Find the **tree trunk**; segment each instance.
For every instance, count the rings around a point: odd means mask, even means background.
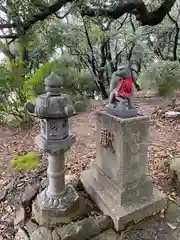
[[[132,70],[131,66],[130,66],[132,78],[133,83],[137,91],[141,91],[141,89],[138,83],[137,83]]]
[[[135,80],[133,77],[133,82],[137,91],[141,91],[141,89],[139,85]]]
[[[108,95],[105,87],[101,80],[98,81],[100,89],[102,96],[103,99],[108,99]]]

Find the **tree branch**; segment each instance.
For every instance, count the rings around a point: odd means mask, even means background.
[[[15,60],[15,57],[8,48],[1,40],[0,42],[0,51],[4,53],[4,55],[5,55],[9,58],[10,62],[11,60]]]
[[[117,29],[118,32],[123,26],[128,17],[128,15],[127,13],[124,19],[120,24],[120,25]]]
[[[0,35],[0,39],[13,39],[13,41],[19,37],[21,37],[19,35],[15,34],[10,34],[6,35],[2,34],[4,35]],[[11,42],[12,42],[12,41],[11,40]]]
[[[93,47],[91,43],[90,37],[88,31],[85,20],[83,18],[83,23],[85,34],[87,41],[89,47],[91,52],[91,60],[92,68],[95,75],[97,73],[95,65],[96,65],[96,59],[94,55],[94,51]]]
[[[67,3],[74,1],[72,0],[57,0],[54,4],[47,8],[46,10],[36,14],[30,19],[26,22],[22,24],[22,28],[24,32],[28,30],[32,25],[39,21],[43,21],[44,20],[49,16],[55,13],[62,7]]]
[[[19,24],[15,23],[9,24],[10,23],[4,24],[0,24],[0,29],[9,28],[18,28],[19,31],[20,29],[20,34],[14,35],[10,36],[12,35],[2,36],[1,34],[0,38],[10,39],[11,38],[14,40],[20,37],[20,35],[25,33],[32,25],[39,21],[43,21],[44,20],[49,16],[55,13],[62,7],[67,3],[73,2],[75,0],[57,0],[55,3],[48,7],[44,10],[37,13],[30,17],[27,21],[18,23]]]
[[[164,18],[168,12],[169,12],[176,1],[177,0],[164,0],[162,4],[161,4],[159,8],[151,12],[149,12],[143,0],[121,0],[119,4],[113,8],[93,8],[86,6],[83,7],[82,11],[82,15],[85,16],[85,15],[93,17],[97,16],[101,16],[110,17],[114,19],[117,19],[126,13],[133,13],[136,17],[137,20],[143,25],[148,25],[153,26],[159,24]]]
[[[178,22],[178,20],[180,12],[179,11],[177,18],[177,20],[175,20],[168,12],[168,16],[170,20],[174,23],[176,30],[175,38],[174,43],[173,49],[174,61],[176,61],[178,59],[177,54],[177,50],[179,35],[180,30]]]
[[[18,26],[14,23],[3,23],[1,24],[0,25],[0,30],[8,28],[14,28]]]

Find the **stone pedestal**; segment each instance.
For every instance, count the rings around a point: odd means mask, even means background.
[[[33,210],[34,216],[37,222],[42,225],[52,225],[60,223],[66,223],[70,221],[75,217],[79,207],[78,203],[79,197],[72,185],[65,185],[64,160],[64,154],[67,150],[75,141],[75,136],[71,135],[64,139],[55,141],[46,139],[40,134],[40,135],[36,137],[36,143],[40,148],[48,153],[48,170],[47,168],[48,182],[49,182],[48,187],[43,190],[37,197],[36,201],[33,205]]]
[[[143,219],[158,212],[166,206],[166,199],[163,194],[156,189],[154,189],[150,180],[147,175],[147,163],[148,141],[149,122],[148,117],[142,116],[131,118],[122,119],[108,114],[105,112],[98,112],[97,126],[96,159],[96,164],[89,170],[82,172],[81,179],[86,190],[104,214],[111,216],[114,222],[115,229],[119,231],[125,228],[128,223],[141,221]]]

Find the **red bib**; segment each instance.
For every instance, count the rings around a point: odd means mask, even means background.
[[[130,75],[129,77],[121,78],[119,79],[119,83],[115,90],[115,93],[116,97],[128,97],[132,96],[132,78]]]

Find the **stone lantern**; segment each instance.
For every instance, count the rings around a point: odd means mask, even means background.
[[[29,114],[40,119],[40,133],[35,140],[40,149],[48,154],[48,168],[47,172],[48,180],[48,186],[38,195],[33,207],[33,211],[36,221],[40,224],[48,224],[62,222],[66,222],[71,219],[72,211],[69,210],[77,206],[79,197],[72,185],[65,185],[64,160],[64,155],[65,153],[75,141],[75,135],[69,135],[69,131],[68,118],[73,115],[73,106],[69,104],[69,96],[65,94],[61,94],[62,79],[53,73],[49,77],[45,79],[46,93],[39,96],[34,105],[29,102],[26,103],[25,108]]]

